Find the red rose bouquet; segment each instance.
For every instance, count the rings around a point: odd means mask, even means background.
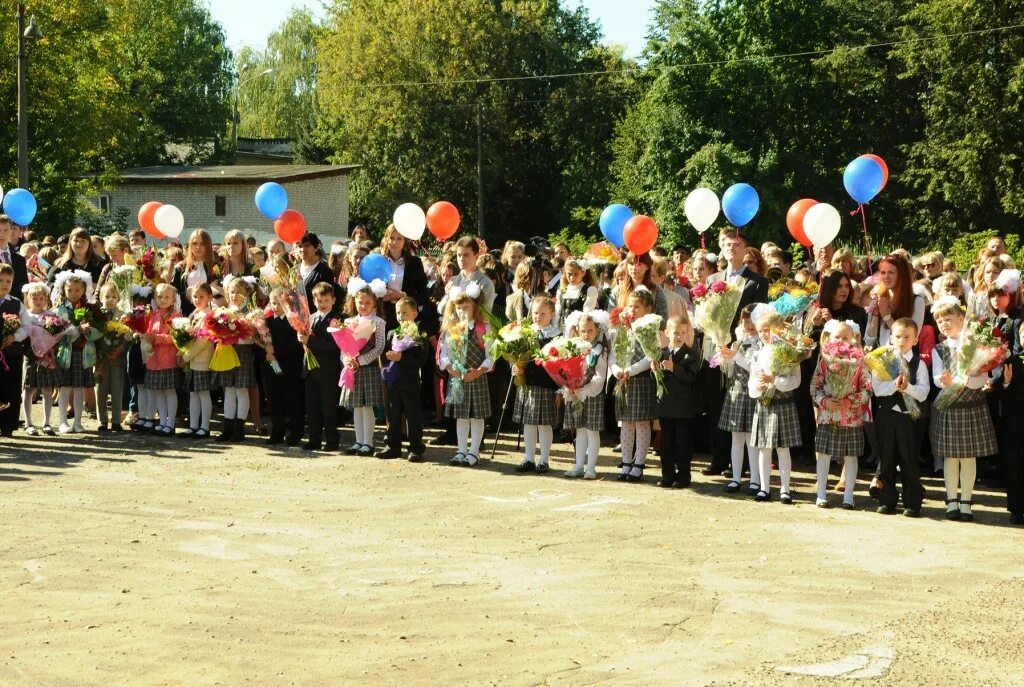
[[[206,315],[195,333],[197,337],[203,337],[217,345],[210,363],[210,370],[217,372],[228,371],[240,366],[240,360],[234,346],[244,340],[252,337],[252,329],[251,325],[242,313],[224,308],[217,308]]]
[[[574,392],[579,390],[586,383],[587,359],[592,347],[591,343],[582,338],[557,337],[543,347],[541,351],[541,357],[538,362],[559,386]],[[576,398],[573,402],[577,412],[581,412],[583,402]]]
[[[960,344],[954,353],[953,362],[949,370],[953,377],[953,383],[941,390],[935,400],[936,409],[946,410],[956,401],[965,388],[967,380],[973,376],[986,374],[1002,364],[1009,355],[1009,349],[1001,331],[985,320],[966,323],[960,337]]]

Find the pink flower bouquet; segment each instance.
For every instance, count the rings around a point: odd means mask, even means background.
[[[371,319],[360,317],[347,318],[338,328],[333,326],[328,328],[343,356],[357,356],[370,338],[374,335],[375,327]],[[355,370],[344,366],[338,384],[350,390],[354,389],[355,381]]]

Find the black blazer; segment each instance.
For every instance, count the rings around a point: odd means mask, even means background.
[[[669,348],[663,348],[659,360],[666,360],[671,357],[673,364],[673,371],[664,370],[662,374],[667,391],[658,402],[657,417],[672,419],[695,418],[703,411],[702,395],[698,393],[697,379],[703,360],[700,347],[700,342],[695,339],[693,347],[683,346],[672,355]]]
[[[315,285],[322,282],[330,283],[334,290],[336,304],[336,308],[340,310],[343,303],[344,294],[337,283],[333,272],[327,264],[322,259],[314,267],[312,271],[303,282],[306,298],[311,315],[317,312],[312,291]]]
[[[314,309],[311,316],[312,327],[310,336],[307,345],[319,362],[319,368],[314,370],[304,370],[302,375],[326,383],[338,384],[341,370],[341,358],[340,350],[335,342],[333,337],[327,330],[332,319],[341,319],[339,312],[334,310],[322,316]]]
[[[170,284],[176,289],[181,299],[182,313],[185,316],[189,316],[195,311],[195,307],[187,296],[186,292],[185,267],[184,262],[177,264],[174,268]],[[215,280],[210,270],[206,270],[206,284],[212,284]]]
[[[398,368],[399,373],[391,388],[397,391],[419,391],[421,387],[421,369],[427,361],[427,351],[421,343],[403,351],[401,359],[393,363]],[[386,352],[392,350],[391,345],[397,331],[389,331],[387,338]]]
[[[739,313],[742,308],[751,303],[768,303],[768,279],[752,271],[744,265],[739,274],[747,281],[744,285],[742,294],[736,317],[733,324],[734,329],[738,323]],[[717,272],[709,277],[707,281],[709,285],[716,281],[725,281],[727,272]]]
[[[26,259],[17,252],[13,245],[8,246],[10,257],[10,263],[14,271],[13,286],[12,284],[11,295],[19,299],[23,298],[23,288],[28,282],[28,276]]]
[[[415,300],[421,311],[420,320],[425,332],[429,334],[437,334],[437,328],[435,324],[437,317],[431,317],[429,311],[433,310],[436,316],[436,305],[432,308],[429,300],[426,275],[421,259],[416,256],[410,256],[405,259],[404,272],[401,290],[409,297]],[[384,317],[388,330],[397,328],[396,302],[383,302]]]

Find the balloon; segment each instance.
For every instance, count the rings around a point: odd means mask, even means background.
[[[863,156],[851,162],[846,168],[843,175],[843,183],[849,195],[858,203],[866,203],[873,199],[881,190],[885,180],[882,168],[874,159]]]
[[[386,282],[391,278],[391,264],[387,257],[378,253],[371,253],[363,258],[359,267],[359,276],[368,283],[376,279],[380,279]]]
[[[287,243],[294,243],[298,241],[305,235],[307,226],[305,218],[299,211],[291,209],[286,209],[274,223],[275,232],[280,239]]]
[[[155,225],[158,231],[166,238],[176,238],[183,232],[185,221],[182,211],[175,206],[171,205],[163,205],[155,211],[153,219]]]
[[[866,154],[861,156],[875,161],[881,168],[883,173],[883,179],[882,188],[886,187],[889,177],[889,172],[888,167],[884,159],[877,155],[873,154]]]
[[[757,213],[759,208],[759,196],[753,187],[745,183],[738,183],[728,188],[722,197],[722,207],[726,216],[730,223],[737,227],[742,227],[749,223]]]
[[[698,233],[703,233],[716,221],[720,212],[721,206],[718,196],[708,188],[697,188],[687,196],[684,206],[684,211],[688,221],[692,224]]]
[[[138,215],[138,222],[140,227],[144,230],[146,234],[154,238],[163,239],[164,236],[157,228],[154,221],[155,212],[163,205],[156,201],[151,201],[144,204],[140,209]]]
[[[623,230],[623,236],[626,247],[637,256],[649,252],[656,242],[658,237],[658,229],[653,219],[643,215],[638,215],[631,218],[626,224]]]
[[[258,210],[263,216],[272,221],[276,221],[288,209],[288,194],[284,187],[275,182],[267,182],[260,186],[256,192],[255,197],[255,203]]]
[[[3,199],[2,208],[15,225],[25,226],[29,225],[35,217],[38,209],[36,200],[31,192],[20,188],[16,188],[9,191]]]
[[[426,217],[424,211],[417,205],[413,203],[405,203],[396,209],[393,216],[393,223],[399,233],[404,237],[411,240],[416,241],[420,240],[424,233],[426,225]]]
[[[614,204],[607,207],[602,213],[599,220],[599,226],[604,237],[617,248],[621,248],[624,244],[624,228],[628,221],[635,215],[627,206],[620,204]]]
[[[841,223],[841,217],[837,209],[828,203],[818,203],[809,208],[804,215],[803,224],[803,229],[806,236],[811,242],[813,246],[820,247],[826,246],[834,240],[840,231]]]
[[[458,209],[451,203],[446,201],[439,201],[430,207],[426,214],[426,222],[427,226],[436,239],[440,241],[446,240],[455,234],[460,223],[460,217]]]
[[[789,210],[787,214],[786,220],[788,228],[793,238],[797,240],[800,244],[806,247],[812,246],[812,241],[809,239],[804,230],[804,219],[805,215],[810,208],[818,203],[812,199],[801,199],[794,203]]]

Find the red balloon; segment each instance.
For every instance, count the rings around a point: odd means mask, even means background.
[[[278,237],[283,241],[287,243],[294,243],[298,241],[305,235],[307,226],[304,216],[298,211],[291,209],[287,209],[274,223],[275,231]]]
[[[789,231],[793,237],[802,245],[809,248],[813,244],[804,231],[803,226],[804,215],[810,208],[819,202],[812,199],[801,199],[792,205],[787,214],[786,220]]]
[[[886,187],[889,177],[889,171],[886,163],[880,156],[873,154],[867,154],[860,156],[874,160],[881,168],[883,173],[883,179],[882,188]]]
[[[138,215],[138,221],[139,225],[147,235],[157,239],[162,239],[167,238],[157,228],[155,222],[155,213],[162,207],[162,203],[155,201],[151,201],[144,204],[140,209]]]
[[[658,230],[655,221],[646,215],[636,215],[627,222],[623,230],[623,236],[626,247],[637,256],[648,252],[655,246],[658,236]]]
[[[458,209],[451,203],[446,201],[440,201],[431,206],[426,213],[426,221],[428,229],[435,238],[440,241],[446,240],[455,234],[460,224],[460,217]]]

